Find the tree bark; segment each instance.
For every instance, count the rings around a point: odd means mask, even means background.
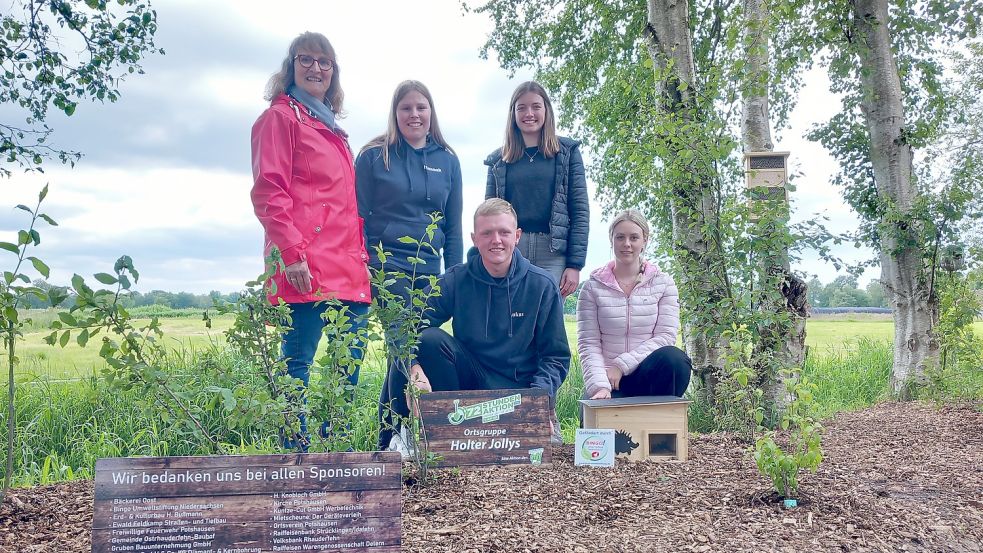
[[[713,230],[719,228],[717,199],[713,177],[694,155],[673,188],[671,204],[674,258],[680,269],[678,282],[684,304],[689,303],[683,329],[683,338],[686,349],[692,360],[694,372],[703,384],[710,399],[714,401],[715,389],[723,367],[723,358],[719,335],[710,330],[719,320],[714,314],[715,308],[730,295],[720,243]],[[658,77],[664,112],[684,121],[695,121],[699,115],[696,97],[696,74],[689,23],[688,5],[685,0],[648,0],[647,47]],[[673,143],[678,152],[688,149],[684,139]]]
[[[742,142],[746,152],[774,151],[771,133],[768,95],[769,77],[769,9],[764,0],[744,0],[744,21],[745,25],[744,44],[747,72],[747,78],[743,88],[742,103]]]
[[[779,374],[779,370],[802,366],[805,356],[806,284],[791,273],[786,241],[788,216],[788,206],[783,197],[752,204],[750,209],[759,209],[758,217],[752,231],[760,248],[755,293],[758,309],[769,322],[758,324],[759,338],[754,355],[759,384],[763,389],[769,403],[780,408],[786,403],[784,382]],[[747,73],[742,89],[742,108],[741,131],[743,147],[746,153],[769,152],[774,149],[770,127],[769,95],[770,15],[766,0],[744,0],[744,49]]]
[[[856,47],[861,67],[860,78],[863,89],[861,107],[869,134],[874,181],[880,200],[886,207],[880,226],[882,281],[889,295],[895,326],[894,358],[892,384],[894,391],[904,399],[910,397],[911,387],[925,382],[926,369],[938,364],[939,346],[935,330],[939,317],[938,299],[933,288],[931,265],[927,262],[926,247],[918,238],[919,221],[912,211],[919,194],[913,181],[912,149],[905,137],[904,99],[897,64],[892,51],[887,0],[853,0],[853,11]]]

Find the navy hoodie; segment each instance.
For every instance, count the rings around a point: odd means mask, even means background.
[[[545,389],[553,398],[569,371],[570,351],[565,330],[560,296],[557,287],[548,272],[533,265],[515,249],[509,271],[504,278],[493,278],[485,268],[476,248],[470,248],[467,263],[452,267],[439,279],[440,295],[430,299],[432,310],[427,313],[430,326],[438,327],[451,318],[454,336],[485,370],[488,381],[484,383],[491,388],[529,387]]]
[[[443,251],[444,268],[451,267],[461,262],[463,249],[462,230],[462,179],[459,161],[453,153],[428,138],[427,144],[419,149],[414,149],[401,140],[389,148],[389,170],[385,168],[381,154],[382,146],[367,149],[360,153],[355,163],[358,210],[365,223],[366,246],[373,266],[380,267],[376,247],[381,242],[383,250],[392,254],[386,265],[408,272],[414,270],[407,258],[417,256],[424,261],[416,267],[417,274],[437,274],[441,273],[439,252]],[[433,249],[423,247],[418,254],[416,245],[401,243],[399,239],[406,236],[419,240],[423,238],[433,212],[441,213],[442,217],[430,242]]]

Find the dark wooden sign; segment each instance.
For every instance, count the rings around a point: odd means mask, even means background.
[[[245,456],[126,458],[97,460],[96,469],[92,552],[214,553],[307,552],[336,551],[363,552],[399,552],[401,540],[401,458],[394,452]]]
[[[439,466],[506,464],[539,464],[551,462],[549,415],[549,397],[544,389],[508,389],[424,393],[420,398],[420,410],[430,451],[440,456]]]

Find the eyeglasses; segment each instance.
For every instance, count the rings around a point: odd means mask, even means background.
[[[315,58],[309,55],[299,54],[294,57],[294,61],[299,61],[300,65],[305,68],[310,68],[317,61],[320,70],[323,71],[333,70],[336,66],[334,60],[325,57],[319,58]]]

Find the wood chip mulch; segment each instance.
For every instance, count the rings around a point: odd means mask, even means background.
[[[572,446],[556,447],[552,466],[442,470],[439,483],[423,490],[404,490],[403,551],[424,553],[534,552],[761,551],[793,552],[804,551],[928,551],[983,552],[983,405],[943,406],[913,403],[885,403],[860,412],[842,413],[826,423],[825,458],[818,472],[802,476],[799,508],[784,511],[740,443],[725,434],[692,436],[689,463],[618,463],[613,470],[572,466]],[[90,548],[92,482],[80,481],[13,491],[0,509],[0,552],[89,552]]]

